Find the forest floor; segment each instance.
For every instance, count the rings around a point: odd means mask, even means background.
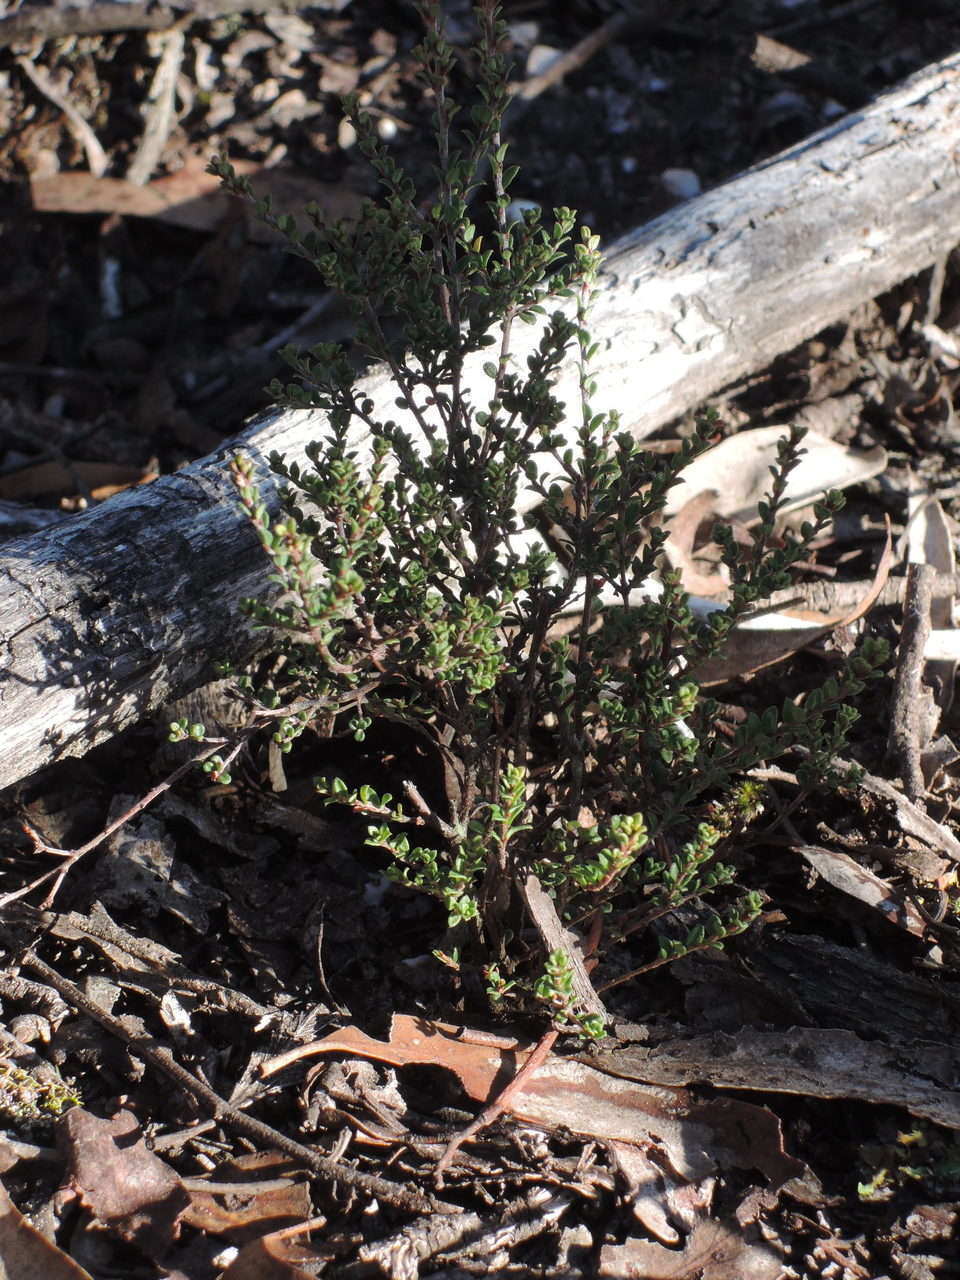
[[[739,878],[768,896],[767,920],[728,950],[692,956],[611,998],[617,1033],[593,1054],[565,1044],[544,1097],[532,1089],[464,1147],[438,1187],[432,1171],[446,1143],[510,1077],[536,1038],[529,1026],[490,1025],[433,955],[444,921],[436,905],[390,886],[354,817],[332,818],[312,802],[311,778],[332,760],[355,777],[399,778],[416,747],[376,724],[362,747],[312,740],[291,758],[283,801],[269,790],[266,745],[255,744],[224,788],[191,774],[74,863],[52,902],[23,891],[60,850],[83,847],[180,764],[159,717],[0,796],[3,970],[0,974],[0,1197],[0,1256],[12,1277],[258,1278],[315,1275],[775,1277],[926,1280],[958,1274],[960,1170],[960,898],[953,667],[942,667],[919,757],[924,793],[906,800],[887,750],[893,671],[862,700],[852,748],[865,782],[828,798],[803,794],[786,768],[765,778],[778,828],[745,844]],[[281,346],[345,338],[348,320],[314,275],[216,190],[204,167],[215,152],[245,163],[283,210],[315,200],[337,217],[377,190],[343,123],[338,94],[355,90],[424,192],[431,186],[429,113],[411,53],[421,33],[412,7],[378,0],[299,8],[266,5],[157,32],[105,29],[9,43],[3,24],[77,11],[26,2],[0,17],[0,530],[21,538],[217,449],[268,403],[263,387],[282,372]],[[960,45],[960,11],[936,0],[637,2],[623,23],[611,4],[516,0],[505,5],[519,81],[544,73],[553,51],[580,50],[571,71],[539,85],[510,134],[516,199],[574,207],[606,243],[824,127]],[[960,434],[956,421],[960,273],[951,257],[931,316],[927,271],[715,398],[723,435],[793,419],[836,393],[856,396],[860,414],[842,443],[886,450],[888,469],[855,488],[807,579],[864,583],[878,570],[885,518],[903,539],[909,490],[924,489],[937,568],[952,573]],[[812,687],[855,635],[843,628],[826,642],[758,671],[749,662],[713,691],[729,720]],[[469,97],[474,29],[468,5],[450,0],[447,33],[460,54],[454,86]],[[881,604],[867,623],[897,645],[899,611]],[[952,626],[953,599],[935,605]]]

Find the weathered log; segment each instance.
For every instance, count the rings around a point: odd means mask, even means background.
[[[960,239],[960,55],[954,55],[791,149],[637,230],[609,248],[595,311],[597,406],[620,408],[624,426],[643,436],[847,314],[870,298],[943,257]],[[178,473],[118,497],[66,523],[5,546],[0,564],[0,712],[0,787],[58,759],[84,750],[205,679],[215,657],[245,658],[257,643],[237,615],[237,600],[262,584],[264,567],[257,543],[234,504],[224,465],[236,443]],[[238,441],[265,471],[264,459],[274,449],[295,457],[326,428],[323,414],[273,412],[252,423]],[[363,384],[380,413],[396,417],[395,390],[382,370],[374,370]],[[568,369],[560,393],[575,402],[576,372]],[[536,338],[521,325],[516,344],[520,359]]]
[[[168,3],[156,3],[151,0],[96,0],[92,3],[56,3],[52,5],[28,3],[6,16],[0,17],[0,48],[38,38],[45,41],[71,35],[90,35],[116,31],[156,31],[168,29],[178,23],[212,20],[223,15],[246,12],[259,13],[275,10],[286,12],[306,7],[307,0],[172,0]]]

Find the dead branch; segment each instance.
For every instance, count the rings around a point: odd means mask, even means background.
[[[630,234],[610,247],[593,318],[598,353],[594,405],[620,408],[624,425],[641,438],[931,263],[960,241],[960,171],[953,161],[960,144],[960,55],[953,55],[802,143]],[[259,643],[238,621],[237,600],[261,590],[266,572],[256,540],[237,510],[225,466],[236,442],[182,471],[110,500],[98,508],[6,546],[0,568],[0,713],[0,787],[91,746],[205,680],[216,657],[244,661]],[[305,445],[323,435],[328,424],[321,413],[275,412],[256,420],[238,439],[255,461],[269,503],[276,494],[265,460],[274,449],[303,461]],[[397,418],[394,387],[380,368],[364,377],[363,388],[379,414]],[[558,386],[561,397],[577,405],[576,372],[571,365]],[[481,358],[469,372],[466,394],[479,399]],[[358,426],[355,446],[362,457],[366,438]],[[531,349],[517,343],[519,366]]]
[[[152,0],[102,0],[90,4],[58,3],[48,6],[29,1],[15,12],[0,18],[0,48],[35,39],[48,40],[70,35],[90,35],[116,31],[162,31],[184,21],[203,21],[233,13],[261,13],[279,10],[288,12],[307,7],[305,0],[171,0],[167,3],[156,3]]]
[[[915,803],[926,791],[921,764],[921,752],[930,740],[923,723],[930,718],[924,714],[932,700],[928,689],[925,708],[923,676],[924,666],[924,651],[931,629],[930,613],[933,581],[936,575],[932,565],[912,562],[909,566],[888,740],[888,751],[896,760],[906,795]]]

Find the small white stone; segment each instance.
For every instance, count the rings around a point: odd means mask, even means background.
[[[251,99],[255,102],[260,104],[271,103],[279,97],[280,89],[279,82],[275,78],[269,77],[252,86]]]
[[[689,199],[700,194],[702,189],[698,175],[690,169],[672,168],[663,171],[660,176],[661,183],[669,194],[680,199]]]
[[[291,89],[275,99],[270,108],[270,117],[273,122],[284,128],[310,115],[318,114],[318,106],[309,101],[301,89]]]
[[[365,883],[362,900],[365,906],[380,906],[387,895],[393,887],[394,883],[385,874],[377,874],[370,877]]]
[[[349,119],[343,118],[338,127],[337,137],[338,145],[342,150],[348,150],[354,146],[357,140],[357,135],[356,130]]]
[[[528,77],[538,76],[544,73],[563,56],[563,50],[544,44],[535,44],[528,53],[525,70]]]
[[[637,88],[648,93],[664,93],[673,86],[673,79],[656,74],[646,68],[637,83]]]
[[[508,225],[522,221],[526,212],[534,210],[538,210],[542,207],[539,202],[527,199],[517,198],[510,201],[506,210],[506,218]]]
[[[509,25],[509,34],[514,45],[520,49],[530,49],[538,39],[540,27],[536,21],[517,21]]]

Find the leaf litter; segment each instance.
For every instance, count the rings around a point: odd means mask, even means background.
[[[772,769],[765,780],[786,832],[744,849],[742,870],[770,893],[766,927],[730,956],[691,955],[650,986],[606,999],[624,1023],[594,1055],[561,1044],[513,1095],[504,1092],[533,1049],[522,1034],[485,1033],[448,1019],[455,1004],[429,949],[437,928],[428,906],[388,890],[348,819],[334,824],[303,808],[302,785],[317,759],[300,761],[281,822],[260,761],[250,760],[242,791],[173,792],[160,820],[134,819],[71,867],[57,898],[42,909],[6,902],[3,1061],[3,1178],[42,1232],[0,1192],[0,1264],[17,1277],[97,1275],[123,1257],[131,1274],[254,1279],[318,1274],[540,1273],[696,1277],[917,1274],[922,1258],[948,1258],[957,1185],[948,1134],[956,1128],[957,948],[952,696],[956,660],[951,472],[956,318],[949,273],[942,308],[916,280],[838,333],[824,335],[722,399],[729,427],[763,422],[719,442],[675,495],[670,551],[692,595],[722,600],[708,529],[719,513],[748,528],[766,473],[763,450],[785,421],[808,418],[814,478],[797,489],[798,511],[824,488],[851,486],[851,504],[802,580],[732,638],[718,689],[730,722],[777,691],[803,696],[802,664],[828,665],[834,647],[852,643],[864,617],[898,634],[905,562],[932,567],[928,636],[913,667],[929,711],[900,738],[886,778],[864,770],[823,813],[812,812],[792,775]],[[215,239],[188,270],[218,272],[208,311],[191,318],[189,359],[168,339],[157,363],[151,353],[164,311],[147,263],[129,243],[105,242],[148,324],[101,326],[83,351],[48,325],[66,299],[82,332],[93,300],[36,276],[9,293],[4,352],[16,365],[5,495],[22,501],[108,501],[110,484],[135,483],[213,446],[210,423],[238,421],[270,370],[235,376],[251,341],[264,351],[297,314],[316,317],[318,300],[295,278],[269,324],[240,302],[275,272],[250,226],[237,242],[194,152],[179,170],[145,181],[123,136],[108,138],[115,176],[91,177],[105,156],[83,117],[55,123],[86,92],[107,94],[90,54],[132,60],[124,39],[80,37],[64,88],[30,62],[41,111],[21,134],[36,212],[141,217]],[[367,60],[356,56],[349,16],[318,29],[295,15],[272,14],[241,29],[209,28],[192,40],[193,73],[176,78],[187,109],[208,94],[205,130],[216,117],[250,150],[266,190],[330,200],[346,212],[361,194],[327,106],[312,116],[317,95],[365,83],[375,110],[407,127],[406,68],[393,31],[363,28]],[[11,803],[5,891],[19,892],[61,851],[79,850],[107,828],[113,793],[149,790],[156,736],[144,729],[79,766],[33,780]],[[185,128],[160,74],[177,50],[163,37],[151,49],[149,121],[168,130],[155,154],[161,171]],[[273,125],[314,130],[325,176],[277,165],[291,150]],[[911,1117],[948,1135],[880,1145],[874,1115],[897,1114],[908,1137]],[[431,1171],[480,1109],[504,1100],[492,1121],[458,1148],[438,1189]],[[407,746],[384,735],[352,768],[394,771]],[[49,1107],[62,1071],[80,1084],[84,1102],[56,1118]],[[124,371],[153,363],[151,405],[137,410]],[[808,108],[802,92],[759,115],[774,131]],[[602,78],[594,86],[611,117],[642,133]],[[888,736],[882,708],[865,725],[864,746]],[[47,969],[23,962],[39,946],[74,986]],[[44,838],[30,849],[16,829],[26,813]],[[636,46],[613,45],[610,67],[636,63]],[[659,211],[629,196],[626,226]],[[874,1200],[858,1199],[848,1173],[858,1166]],[[245,1110],[278,1122],[233,1130]],[[903,793],[912,752],[923,789]],[[884,552],[889,515],[903,544]],[[445,1010],[446,1021],[396,1012]],[[217,352],[195,355],[213,328]],[[47,477],[51,421],[59,444]],[[642,83],[670,80],[648,64]],[[850,430],[867,410],[873,431]],[[584,981],[616,980],[583,967]],[[137,421],[141,442],[120,428]]]

